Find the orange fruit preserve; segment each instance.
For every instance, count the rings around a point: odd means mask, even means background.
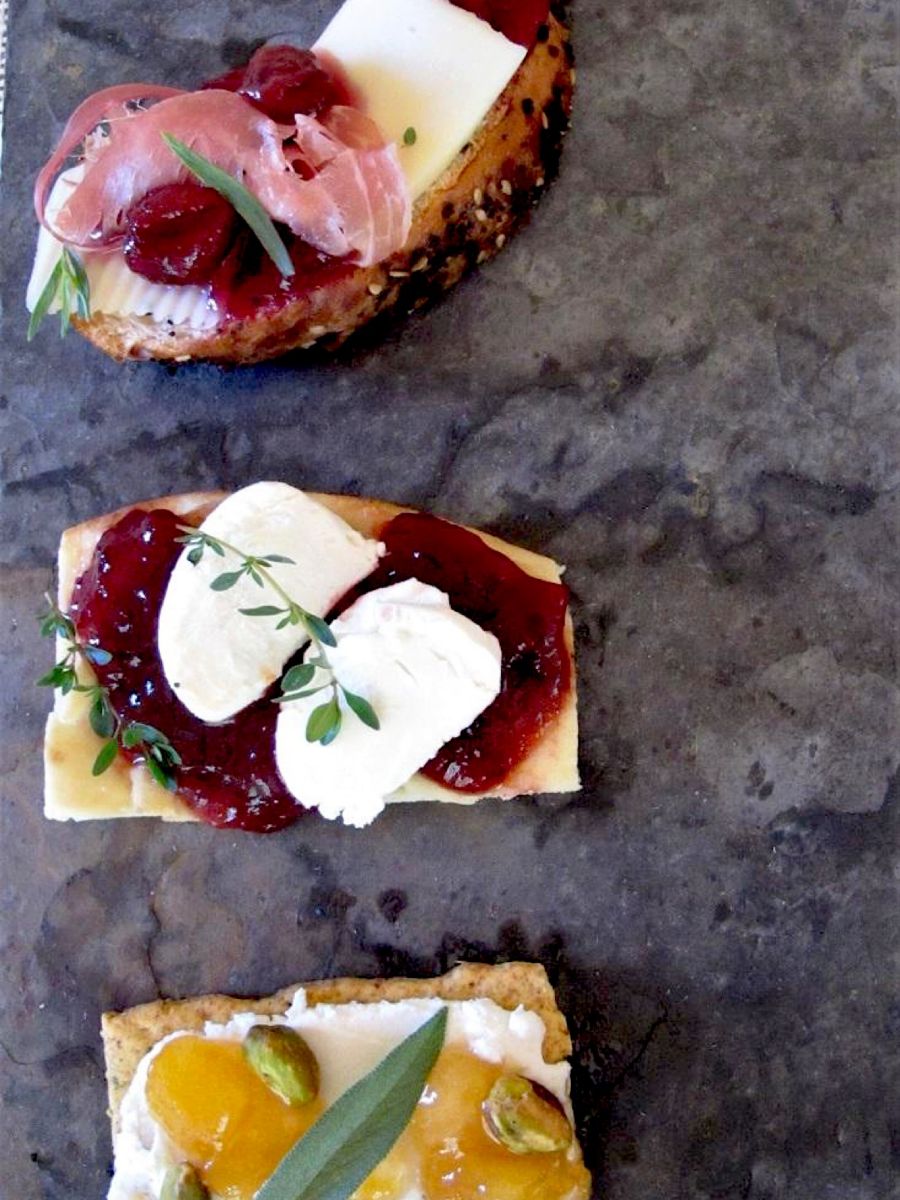
[[[589,1195],[589,1174],[580,1162],[570,1162],[564,1152],[516,1155],[492,1139],[483,1129],[481,1105],[503,1070],[454,1045],[443,1049],[411,1122],[387,1157],[356,1192],[356,1200],[398,1200],[415,1187],[428,1200],[562,1200],[572,1194]],[[287,1151],[323,1111],[320,1100],[302,1108],[291,1108],[264,1084],[245,1062],[239,1044],[186,1035],[167,1044],[149,1066],[146,1097],[152,1114],[185,1157],[198,1168],[207,1187],[224,1200],[250,1200]]]

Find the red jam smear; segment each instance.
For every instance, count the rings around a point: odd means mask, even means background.
[[[295,268],[293,276],[285,278],[252,233],[246,229],[240,233],[232,249],[211,277],[211,297],[218,311],[229,320],[248,320],[259,314],[276,312],[286,304],[307,295],[316,289],[328,286],[352,274],[356,267],[349,261],[324,255],[301,239],[295,237],[284,227],[278,227]]]
[[[511,40],[526,47],[530,47],[538,37],[538,31],[548,20],[550,5],[548,0],[451,0],[457,6],[474,13],[491,24],[493,28]]]
[[[148,723],[166,734],[184,761],[177,773],[178,793],[202,820],[216,826],[267,832],[289,825],[306,811],[288,792],[277,771],[274,758],[274,737],[278,708],[270,700],[276,689],[222,725],[206,725],[182,706],[165,678],[157,647],[158,615],[169,576],[182,548],[176,541],[182,519],[163,509],[151,512],[131,511],[101,537],[89,569],[76,581],[70,612],[81,639],[100,645],[113,656],[109,665],[94,668],[121,720]],[[135,762],[140,753],[122,751]]]
[[[298,48],[288,44],[264,45],[253,54],[249,62],[201,85],[201,89],[221,89],[238,93],[276,122],[293,126],[297,113],[318,117],[334,105],[354,105],[354,93],[332,59],[317,55],[312,50]]]
[[[235,241],[239,221],[234,208],[215,190],[195,183],[186,182],[169,184],[153,189],[131,207],[126,218],[126,232],[122,251],[131,270],[154,282],[182,285],[207,283]]]
[[[568,588],[534,578],[470,531],[426,514],[402,514],[389,522],[380,534],[387,553],[357,591],[366,592],[412,577],[447,592],[452,607],[498,637],[502,652],[502,680],[500,696],[461,735],[445,745],[423,769],[424,775],[449,788],[465,792],[478,792],[498,786],[522,760],[560,710],[571,683],[570,657],[565,636]]]
[[[157,648],[158,615],[171,571],[182,549],[177,540],[182,519],[164,508],[148,512],[133,509],[101,537],[90,566],[75,584],[70,612],[81,639],[103,647],[113,656],[109,664],[94,668],[121,720],[148,723],[166,734],[183,760],[177,775],[178,792],[199,818],[213,825],[263,832],[281,829],[308,811],[288,793],[277,771],[274,755],[277,687],[222,725],[206,725],[183,707],[166,680]],[[453,607],[496,635],[502,648],[502,689],[496,700],[462,735],[446,745],[424,769],[426,776],[459,791],[482,791],[502,783],[559,712],[571,684],[570,659],[564,633],[568,594],[564,586],[536,580],[470,532],[425,514],[402,514],[388,523],[379,535],[387,550],[376,571],[338,605],[342,610],[359,594],[413,577],[446,591]],[[134,762],[140,751],[123,751]]]

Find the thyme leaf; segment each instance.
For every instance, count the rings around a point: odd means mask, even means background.
[[[122,749],[140,749],[145,766],[160,785],[171,791],[176,789],[175,769],[182,764],[180,756],[165,734],[154,727],[140,722],[123,723],[112,704],[108,688],[98,682],[86,684],[79,681],[77,666],[79,658],[92,666],[107,666],[112,660],[112,654],[97,645],[80,641],[73,621],[47,596],[48,610],[39,617],[41,635],[47,637],[61,637],[65,643],[62,659],[36,683],[40,686],[47,686],[60,691],[63,697],[73,691],[83,693],[89,700],[88,721],[92,731],[104,742],[92,765],[92,776],[99,776],[109,769]]]
[[[331,698],[313,710],[308,719],[306,729],[306,740],[328,746],[337,736],[342,725],[341,694],[349,708],[362,723],[377,732],[380,722],[371,704],[361,696],[347,690],[336,676],[327,656],[326,649],[338,645],[333,633],[325,621],[294,601],[268,570],[273,563],[294,563],[291,559],[279,554],[252,555],[221,539],[193,526],[179,525],[181,536],[175,540],[187,548],[187,561],[196,566],[208,550],[224,558],[230,554],[241,561],[238,569],[219,573],[210,583],[211,589],[218,592],[231,590],[244,575],[261,587],[269,587],[282,602],[280,606],[269,604],[237,609],[241,614],[253,618],[277,617],[276,631],[292,625],[302,625],[308,634],[316,652],[307,662],[290,668],[282,679],[282,693],[275,698],[275,703],[288,703],[330,688]],[[323,672],[326,681],[315,687],[310,687],[317,669]]]

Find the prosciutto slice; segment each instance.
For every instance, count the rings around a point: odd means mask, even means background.
[[[51,223],[43,213],[43,196],[62,158],[72,150],[63,143],[42,172],[35,198],[39,217],[59,240],[80,247],[98,248],[117,245],[123,237],[126,214],[134,203],[156,187],[193,178],[162,139],[162,132],[169,133],[240,180],[259,200],[272,218],[321,252],[336,257],[350,257],[361,266],[372,265],[403,246],[411,221],[411,197],[394,145],[386,145],[377,125],[358,110],[341,106],[332,107],[322,120],[298,115],[296,127],[277,124],[239,96],[220,89],[165,96],[150,109],[116,117],[105,115],[109,134],[85,140],[85,177]],[[88,134],[80,122],[82,140]]]

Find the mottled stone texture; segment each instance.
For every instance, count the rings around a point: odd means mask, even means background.
[[[576,110],[560,181],[502,257],[438,307],[380,340],[367,336],[334,361],[287,361],[247,372],[112,365],[74,336],[61,343],[50,328],[26,346],[22,299],[34,231],[29,184],[69,110],[90,89],[119,79],[195,82],[277,31],[314,32],[332,4],[182,0],[35,0],[14,6],[4,188],[3,556],[6,562],[2,939],[5,1132],[0,1141],[3,1195],[20,1200],[99,1200],[109,1157],[97,1026],[101,1008],[212,989],[258,994],[304,976],[436,971],[461,958],[538,957],[548,965],[576,1034],[574,1089],[598,1194],[612,1200],[878,1200],[900,1196],[900,936],[896,310],[896,10],[889,0],[576,0],[572,15],[579,70]],[[142,496],[265,478],[401,500],[509,535],[568,562],[580,652],[584,791],[576,798],[390,813],[364,834],[310,820],[270,839],[144,824],[52,826],[40,817],[40,737],[47,697],[30,687],[49,655],[32,625],[61,527]]]

